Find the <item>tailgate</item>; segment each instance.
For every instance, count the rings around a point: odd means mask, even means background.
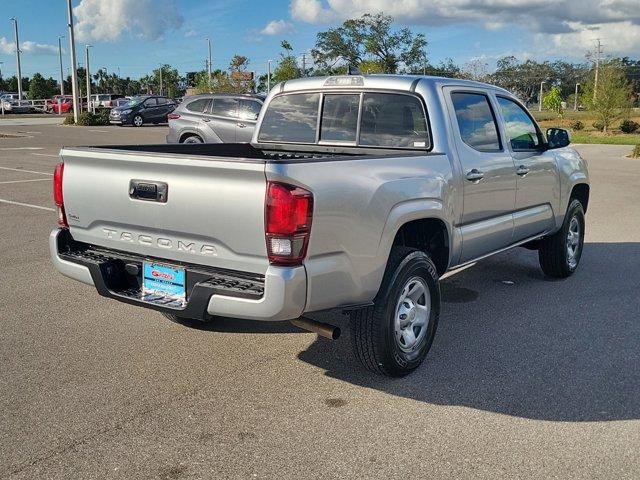
[[[61,150],[61,157],[65,164],[63,185],[64,203],[71,234],[75,240],[99,246],[147,256],[249,272],[264,274],[268,266],[264,229],[264,205],[266,184],[263,161],[232,161],[210,157],[191,157],[187,155],[171,155],[136,153],[114,150],[78,148]],[[151,185],[166,189],[166,195],[157,200],[135,198]],[[139,183],[141,190],[132,194],[130,190],[132,180]]]

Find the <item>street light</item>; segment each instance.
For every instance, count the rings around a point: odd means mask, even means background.
[[[64,75],[62,59],[62,54],[61,39],[66,37],[64,35],[60,35],[59,37],[58,35],[59,52],[60,74],[60,88],[61,96],[64,96]]]
[[[267,84],[267,95],[270,91],[271,85],[271,67],[273,60],[269,59],[271,60],[268,60],[268,65]]]
[[[16,51],[17,73],[18,95],[18,99],[22,101],[22,81],[21,70],[20,51],[18,29],[18,23],[16,17],[9,18],[14,24],[14,28]]]
[[[75,42],[73,19],[72,4],[71,0],[67,0],[68,19],[69,39],[70,45],[71,67],[72,85],[74,122],[78,123],[78,111],[80,107],[78,100],[77,70]]]
[[[542,110],[542,100],[543,90],[543,86],[546,82],[547,81],[542,81],[540,85],[539,102],[539,112],[543,111]]]
[[[207,68],[208,72],[209,88],[211,88],[212,76],[212,56],[211,43],[209,38],[206,38],[206,39],[208,46],[208,55]]]
[[[581,84],[580,83],[576,83],[575,87],[574,102],[574,111],[577,111],[578,93],[578,88]]]
[[[95,113],[95,105],[92,105],[90,100],[91,90],[91,85],[89,63],[89,49],[94,46],[87,44],[86,46],[85,44],[86,58],[85,72],[86,78],[86,84],[87,106],[87,112],[91,107],[92,112]]]

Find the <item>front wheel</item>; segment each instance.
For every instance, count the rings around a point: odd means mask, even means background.
[[[143,125],[144,121],[143,117],[141,115],[137,115],[133,117],[132,122],[133,126],[140,127]]]
[[[585,222],[583,206],[577,199],[573,199],[570,203],[562,226],[558,232],[542,240],[538,252],[540,265],[543,271],[547,276],[555,278],[565,278],[573,274],[576,270],[580,261],[583,249],[585,226]]]
[[[435,336],[440,310],[440,293],[437,271],[431,259],[423,252],[408,247],[393,247],[380,289],[374,301],[374,306],[351,312],[353,348],[357,357],[364,366],[373,372],[396,377],[407,375],[419,366],[428,352]]]
[[[199,136],[195,135],[191,135],[184,139],[182,143],[189,144],[199,144],[203,143],[203,141]]]

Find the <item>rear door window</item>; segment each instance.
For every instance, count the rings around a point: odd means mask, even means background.
[[[464,143],[476,150],[482,152],[493,152],[501,150],[501,146],[498,133],[496,120],[486,95],[480,93],[454,92],[451,96],[461,137]]]
[[[210,108],[210,112],[212,115],[224,117],[237,118],[238,114],[238,103],[236,99],[230,98],[221,97],[219,98],[214,98],[212,104]]]
[[[155,107],[157,104],[157,99],[155,98],[150,98],[144,101],[144,107]]]
[[[356,142],[358,114],[360,95],[342,94],[325,94],[323,98],[320,139],[322,141]]]
[[[318,119],[320,93],[303,93],[299,94],[291,94],[278,96],[272,99],[263,119],[258,140],[267,142],[280,141],[300,143],[315,143]]]
[[[210,101],[210,99],[206,98],[202,98],[190,102],[186,105],[186,109],[192,112],[199,113],[203,113],[207,107]]]

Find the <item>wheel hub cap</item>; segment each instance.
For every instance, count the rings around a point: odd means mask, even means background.
[[[419,346],[426,334],[428,327],[431,306],[429,290],[422,278],[418,277],[413,277],[405,283],[400,295],[395,312],[395,326],[394,330],[396,341],[400,349],[406,352],[410,352],[414,350]]]
[[[571,219],[567,235],[566,243],[567,257],[568,263],[571,268],[574,268],[577,264],[577,259],[580,247],[580,224],[577,218],[575,216]]]

